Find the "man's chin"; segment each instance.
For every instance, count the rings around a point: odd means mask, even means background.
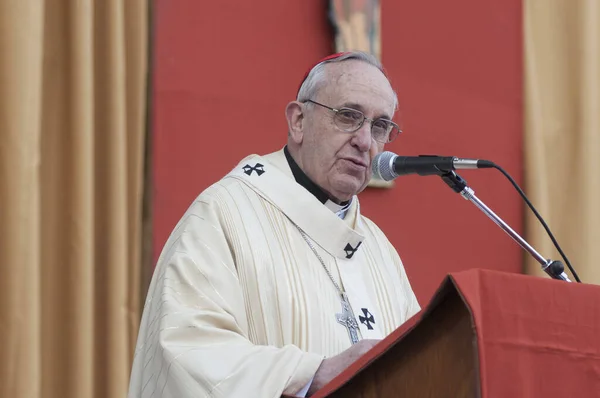
[[[363,182],[357,180],[355,177],[346,176],[337,182],[334,196],[343,202],[350,200],[353,196],[361,192],[365,188],[367,184]]]

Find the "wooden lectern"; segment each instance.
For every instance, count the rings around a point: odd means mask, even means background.
[[[522,275],[483,270],[471,270],[448,275],[426,308],[378,344],[370,351],[317,393],[313,397],[480,397],[484,398],[525,397],[600,397],[600,287]]]

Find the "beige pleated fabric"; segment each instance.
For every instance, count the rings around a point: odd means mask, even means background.
[[[139,319],[141,224],[147,56],[147,2],[140,0],[1,0],[0,5],[0,342],[0,397],[54,398],[122,397],[126,394]]]
[[[600,283],[600,196],[600,66],[600,3],[596,0],[525,0],[524,5],[525,74],[525,171],[526,191],[552,230],[583,281],[590,283]],[[544,231],[529,212],[526,222],[526,239],[544,256],[559,260],[558,254]],[[540,265],[527,257],[527,273],[541,274]]]
[[[398,254],[378,227],[360,214],[358,200],[355,196],[343,220],[295,181],[283,151],[261,157],[254,155],[243,160],[224,178],[199,195],[174,229],[161,254],[145,305],[132,373],[129,398],[264,397],[295,396],[310,382],[324,357],[334,356],[351,346],[349,330],[338,322],[337,314],[342,314],[340,295],[327,273],[346,294],[356,320],[359,338],[382,339],[420,310]]]

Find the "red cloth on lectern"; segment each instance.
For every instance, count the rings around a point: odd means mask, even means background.
[[[477,336],[477,360],[482,398],[528,397],[559,398],[581,398],[600,397],[600,286],[570,283],[543,278],[485,270],[474,269],[449,275],[426,308],[388,336],[316,394],[318,398],[326,396],[339,388],[361,371],[372,364],[398,341],[408,334],[419,332],[419,323],[442,301],[455,291],[460,295],[471,314],[473,327]]]
[[[474,317],[477,336],[481,378],[482,397],[600,397],[600,290],[598,286],[568,283],[542,278],[488,271],[478,270],[452,274],[452,278]]]

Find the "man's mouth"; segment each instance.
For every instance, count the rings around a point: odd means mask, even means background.
[[[350,158],[344,158],[344,160],[348,161],[358,166],[362,167],[367,168],[368,166],[365,161],[361,160],[362,159]]]

